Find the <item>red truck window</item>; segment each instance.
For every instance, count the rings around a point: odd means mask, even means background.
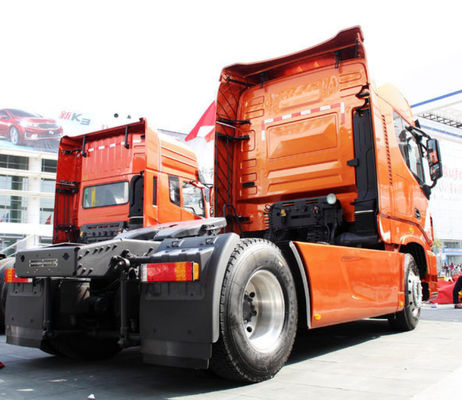
[[[83,200],[83,208],[92,208],[110,206],[125,204],[128,202],[128,181],[120,182],[99,185],[89,186],[84,189]]]
[[[182,192],[183,198],[183,208],[201,217],[205,217],[205,210],[203,198],[203,193],[201,189],[187,182],[183,182]]]

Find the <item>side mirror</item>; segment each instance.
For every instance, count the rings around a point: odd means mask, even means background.
[[[431,180],[434,182],[443,176],[440,148],[439,147],[439,142],[435,139],[427,139],[427,158],[429,166]]]

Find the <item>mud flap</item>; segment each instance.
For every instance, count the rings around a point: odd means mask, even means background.
[[[8,284],[8,290],[6,302],[5,324],[6,326],[6,340],[8,344],[40,348],[43,337],[43,316],[45,299],[42,280],[35,283],[14,283]]]
[[[200,276],[197,282],[146,282],[142,284],[140,304],[140,323],[141,351],[145,362],[163,365],[196,368],[207,368],[211,353],[212,343],[217,341],[219,336],[219,305],[223,278],[229,258],[239,240],[238,235],[231,233],[216,236],[183,238],[173,247],[173,239],[165,239],[156,252],[154,262],[194,261],[200,263]]]

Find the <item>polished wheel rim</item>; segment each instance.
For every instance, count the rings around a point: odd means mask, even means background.
[[[259,270],[251,276],[245,288],[243,299],[243,328],[246,334],[248,340],[252,347],[261,352],[270,352],[276,348],[279,342],[281,333],[284,325],[285,309],[284,295],[280,283],[273,273],[266,270]]]
[[[413,269],[409,270],[408,281],[409,303],[411,313],[412,313],[416,318],[422,305],[422,287],[420,279]]]
[[[18,131],[17,129],[13,127],[10,131],[10,137],[11,141],[13,144],[17,144],[18,142]]]

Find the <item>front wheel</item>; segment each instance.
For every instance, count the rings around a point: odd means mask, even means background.
[[[10,141],[12,144],[17,145],[21,144],[20,134],[19,133],[18,129],[14,126],[12,126],[9,131]]]
[[[222,288],[220,306],[220,340],[214,344],[211,362],[211,368],[216,374],[228,379],[246,382],[257,382],[271,378],[282,368],[289,356],[294,342],[297,324],[297,301],[294,281],[289,268],[279,249],[273,243],[260,239],[244,239],[238,244],[229,260]]]
[[[405,264],[404,268],[405,278],[405,305],[402,311],[388,317],[390,323],[393,329],[399,331],[409,331],[414,329],[417,325],[419,320],[422,303],[422,286],[417,265],[412,255],[408,254],[405,254]]]

